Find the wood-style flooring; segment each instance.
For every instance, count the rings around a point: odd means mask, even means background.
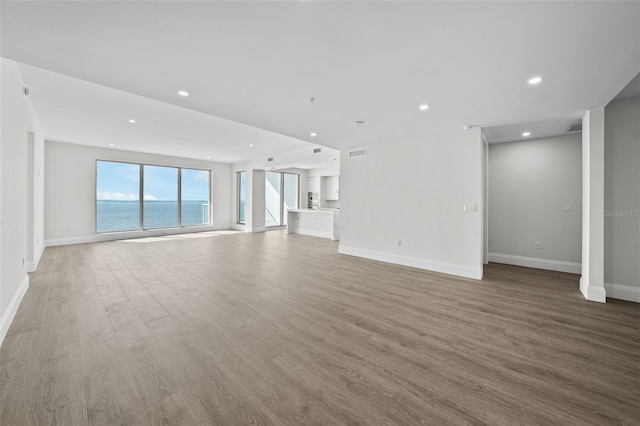
[[[47,248],[0,352],[1,425],[295,425],[299,424],[368,425],[589,425],[640,424],[640,305],[612,300],[606,305],[583,300],[576,275],[489,264],[482,282],[339,255],[335,241],[274,231],[260,234],[202,234]]]

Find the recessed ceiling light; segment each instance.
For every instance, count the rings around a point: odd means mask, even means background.
[[[365,122],[361,120],[357,120],[359,121],[355,121],[355,125],[363,125]]]
[[[531,85],[536,85],[542,82],[542,77],[538,76],[531,78],[528,80],[528,84]]]
[[[310,135],[312,137],[316,137],[317,135],[317,133],[313,132],[311,132]]]
[[[190,94],[186,91],[184,90],[180,90],[176,93],[179,93],[177,94],[183,97],[188,97],[189,95]]]
[[[522,136],[525,137],[529,137],[531,134],[531,132],[527,131],[526,131],[522,133]]]
[[[429,105],[425,104],[423,104],[419,106],[419,110],[421,111],[425,111],[429,109]]]
[[[136,120],[132,119],[131,120],[130,118],[129,123],[135,124],[136,122]]]
[[[463,128],[465,131],[470,129],[470,126],[469,125],[465,125]]]
[[[249,147],[254,147],[254,144],[249,144]]]
[[[115,144],[111,144],[108,146],[112,147],[115,147]]]
[[[211,157],[209,156],[207,156],[206,159],[211,159]]]

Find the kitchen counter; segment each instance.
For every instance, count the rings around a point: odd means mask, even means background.
[[[329,238],[333,240],[339,240],[339,227],[340,209],[290,209],[287,214],[288,232],[320,237]]]

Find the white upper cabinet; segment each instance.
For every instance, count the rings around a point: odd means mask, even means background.
[[[310,192],[316,193],[320,196],[321,188],[321,177],[319,176],[316,176],[312,177],[308,177],[307,180],[307,191]]]

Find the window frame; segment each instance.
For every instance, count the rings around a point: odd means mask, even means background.
[[[164,164],[111,160],[96,158],[94,170],[94,229],[95,235],[132,232],[142,232],[154,230],[163,230],[211,226],[213,221],[212,212],[212,171],[208,169],[189,167],[184,167]],[[98,162],[103,162],[134,165],[139,166],[139,175],[138,200],[139,209],[138,226],[136,229],[124,230],[116,230],[102,231],[98,232],[97,228],[98,222],[98,211],[97,207],[98,199]],[[146,228],[144,226],[144,166],[149,166],[170,168],[177,169],[177,222],[177,226]],[[182,225],[182,169],[190,170],[203,171],[208,172],[208,224]]]
[[[236,171],[237,197],[237,212],[236,223],[240,225],[246,225],[246,192],[247,174],[246,170]],[[244,173],[245,190],[244,197],[245,204],[244,209],[244,220],[241,220],[240,213],[240,208],[242,199],[241,196],[242,192],[241,177]]]
[[[292,175],[297,176],[297,186],[296,197],[297,201],[298,209],[300,208],[300,174],[298,173],[283,171],[277,171],[269,170],[264,173],[276,173],[280,175],[279,183],[280,205],[279,207],[280,211],[280,221],[278,225],[270,225],[265,227],[268,229],[274,229],[286,227],[285,220],[286,215],[288,211],[285,211],[284,188],[285,187],[284,180],[285,175]],[[265,185],[266,183],[266,175],[265,177]],[[266,196],[266,190],[265,193]],[[265,204],[266,207],[266,201]]]

